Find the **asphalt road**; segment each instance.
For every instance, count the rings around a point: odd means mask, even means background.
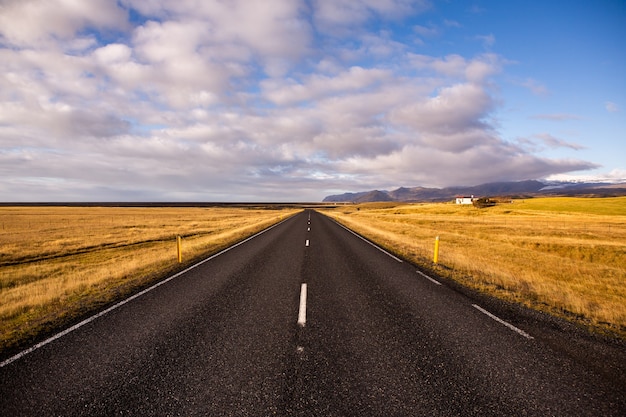
[[[481,296],[474,296],[450,283],[419,273],[413,265],[397,260],[317,212],[306,211],[223,253],[22,356],[3,362],[0,368],[0,415],[5,416],[110,416],[114,415],[293,416],[622,416],[626,415],[626,352],[623,344],[592,337],[562,322]]]

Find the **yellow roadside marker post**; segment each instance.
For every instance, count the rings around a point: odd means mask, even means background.
[[[177,236],[177,255],[178,263],[182,263],[182,240],[181,236]]]
[[[439,236],[437,236],[435,240],[434,255],[433,259],[433,263],[436,264],[438,263],[439,251]]]

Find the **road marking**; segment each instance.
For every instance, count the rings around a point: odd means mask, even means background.
[[[340,223],[333,219],[332,219],[334,222],[343,228],[357,237],[361,239],[372,246],[389,256],[398,262],[402,263],[403,261],[390,253],[384,249],[380,247],[353,231],[346,227]]]
[[[304,327],[306,323],[306,314],[307,292],[307,284],[303,283],[301,286],[300,296],[300,300],[297,324],[301,327]]]
[[[249,237],[244,240],[224,249],[221,251],[179,272],[174,275],[147,288],[138,293],[131,296],[104,310],[76,324],[25,350],[11,357],[0,363],[0,368],[5,366],[62,337],[86,325],[116,309],[174,279],[207,262],[255,238],[286,221],[290,218],[287,218]]]
[[[308,247],[309,245],[309,240],[307,239],[305,243],[305,246]]]
[[[416,272],[425,278],[429,280],[437,285],[443,285],[440,282],[434,279],[418,270],[416,270]]]
[[[524,337],[528,339],[535,339],[532,336],[520,329],[505,321],[494,315],[488,311],[475,304],[471,305],[480,311],[494,320],[500,323],[519,334]]]
[[[308,227],[307,232],[310,232],[310,227]]]

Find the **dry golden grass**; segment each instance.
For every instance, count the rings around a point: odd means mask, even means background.
[[[626,336],[626,197],[613,198],[541,198],[525,200],[485,209],[449,204],[419,204],[403,205],[386,203],[339,207],[326,213],[390,250],[418,264],[424,265],[443,276],[452,278],[470,287],[493,294],[499,297],[574,320],[590,326]],[[435,236],[440,236],[439,265],[432,265]]]
[[[0,351],[19,344],[41,332],[72,320],[87,311],[110,302],[156,279],[181,268],[177,258],[176,235],[182,236],[183,264],[188,264],[194,259],[220,250],[277,222],[296,211],[291,209],[275,210],[256,208],[133,208],[91,207],[0,207]]]

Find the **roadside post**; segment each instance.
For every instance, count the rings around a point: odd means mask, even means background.
[[[182,239],[180,235],[178,235],[177,238],[177,255],[178,263],[182,263]]]
[[[437,236],[435,240],[434,255],[433,259],[433,263],[436,264],[438,263],[439,251],[439,236]]]

